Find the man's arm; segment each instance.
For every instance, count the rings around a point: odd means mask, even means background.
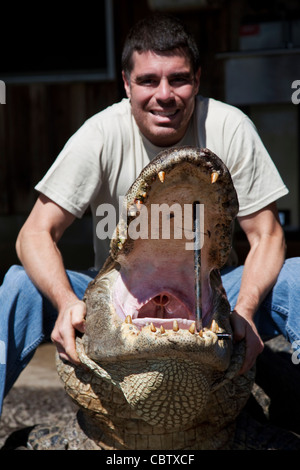
[[[257,331],[253,321],[254,316],[259,306],[271,289],[275,283],[284,261],[286,249],[284,235],[282,228],[279,221],[276,203],[273,203],[265,208],[251,215],[238,218],[241,227],[244,231],[248,239],[250,246],[250,250],[246,259],[239,294],[236,305],[232,314],[232,321],[234,333],[234,339],[238,341],[245,337],[247,349],[245,361],[240,372],[241,374],[253,366],[257,357],[263,350],[263,343]]]
[[[19,233],[16,244],[17,254],[28,275],[36,286],[51,302],[58,311],[59,315],[51,337],[56,346],[61,357],[79,363],[75,347],[75,328],[83,332],[84,326],[85,304],[77,298],[70,284],[66,274],[61,254],[57,246],[59,240],[68,226],[74,221],[75,217],[46,197],[40,195],[27,220]]]

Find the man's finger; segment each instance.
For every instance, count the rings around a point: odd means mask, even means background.
[[[84,333],[85,329],[86,304],[82,301],[80,301],[74,305],[71,309],[71,322],[73,327],[82,333]]]
[[[84,321],[85,309],[85,304],[79,306],[77,313],[75,313],[75,306],[72,306],[65,311],[63,315],[60,315],[57,321],[54,329],[51,336],[52,341],[54,342],[57,348],[59,356],[63,359],[75,364],[79,364],[80,362],[76,351],[75,336],[75,326],[77,324],[82,325]],[[73,324],[73,315],[75,319],[74,321],[75,325]]]

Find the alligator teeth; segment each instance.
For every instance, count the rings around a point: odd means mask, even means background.
[[[120,250],[123,248],[123,244],[125,243],[126,239],[125,237],[120,237],[117,245]]]
[[[138,210],[140,210],[143,203],[141,200],[136,200],[136,204],[135,202],[137,209]]]
[[[160,330],[161,334],[164,334],[165,333],[165,329],[161,324]]]
[[[152,332],[156,332],[156,328],[152,322],[150,325],[150,329]]]
[[[194,334],[196,330],[195,323],[196,322],[193,322],[190,327],[189,330],[190,333],[193,334]]]
[[[130,324],[132,324],[132,318],[129,314],[125,319],[125,323]]]
[[[163,183],[165,179],[165,173],[164,171],[160,171],[158,174],[158,176],[161,182]]]
[[[211,325],[210,330],[215,333],[217,333],[219,331],[219,327],[216,321],[213,318]]]
[[[134,207],[132,206],[131,206],[128,211],[128,215],[131,217],[135,217],[136,215],[136,211]]]
[[[217,172],[213,172],[211,175],[211,182],[212,184],[216,182],[219,176],[219,173]]]
[[[174,320],[173,325],[173,331],[175,331],[175,332],[179,330],[179,326],[177,320]]]
[[[202,337],[203,337],[203,330],[200,330],[199,332],[199,336]]]

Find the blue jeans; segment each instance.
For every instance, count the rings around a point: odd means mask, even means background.
[[[21,266],[12,266],[6,275],[0,290],[0,414],[1,414],[3,398],[8,392],[21,372],[29,362],[39,344],[44,341],[49,339],[57,317],[57,313],[48,300],[43,297],[32,283]],[[286,260],[275,286],[262,304],[255,318],[258,330],[263,339],[268,339],[282,333],[290,342],[296,341],[300,346],[300,313],[299,309],[300,301],[300,257]],[[235,306],[240,286],[243,266],[236,268],[229,268],[222,271],[222,279],[231,307]],[[67,271],[73,289],[78,297],[82,298],[88,284],[96,275],[95,271],[80,272]]]
[[[32,358],[37,347],[44,341],[49,341],[57,316],[57,312],[50,302],[43,296],[39,292],[28,277],[23,267],[19,266],[12,266],[7,273],[0,288],[0,416],[2,411],[2,403],[4,398],[22,371]],[[96,276],[97,272],[93,270],[83,272],[67,271],[70,282],[74,291],[79,298],[82,298],[89,282]]]

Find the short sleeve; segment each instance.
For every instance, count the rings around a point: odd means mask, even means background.
[[[263,144],[252,121],[245,115],[235,130],[228,145],[227,162],[226,162],[232,177],[234,185],[238,195],[239,203],[239,216],[249,215],[265,207],[288,193],[288,190],[271,158]]]
[[[88,120],[69,140],[53,164],[40,182],[36,185],[35,189],[48,197],[56,203],[77,217],[82,217],[87,208],[101,187],[101,155],[103,143],[101,128],[91,120]]]

